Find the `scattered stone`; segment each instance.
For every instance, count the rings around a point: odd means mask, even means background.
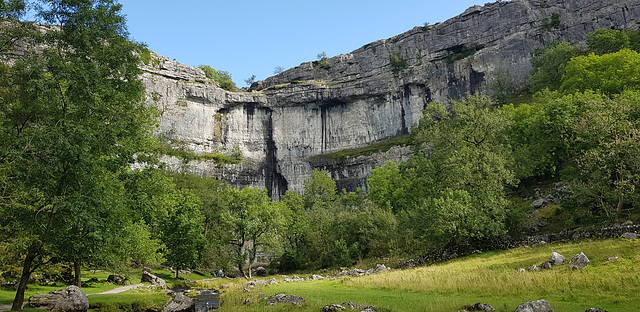
[[[343,306],[338,304],[330,304],[332,305],[328,305],[324,307],[323,308],[322,312],[330,312],[341,311],[347,309]]]
[[[532,265],[528,267],[527,270],[528,271],[530,272],[535,271],[539,271],[542,269],[536,265]]]
[[[288,277],[283,280],[283,283],[300,282],[305,280],[297,276],[292,277],[294,278],[288,278]]]
[[[243,303],[245,305],[247,305],[251,303],[250,299],[248,298],[246,298]]]
[[[146,271],[144,271],[141,280],[141,282],[148,282],[157,287],[164,289],[167,287],[166,283],[163,279],[156,276]]]
[[[187,296],[182,293],[176,293],[168,300],[167,300],[163,308],[162,312],[186,312],[195,311],[195,302],[191,298]]]
[[[609,261],[614,261],[618,260],[619,257],[615,256],[616,257],[610,257],[606,260]]]
[[[29,307],[36,308],[42,308],[47,310],[56,311],[85,312],[89,309],[89,301],[85,292],[80,288],[74,285],[71,285],[64,289],[54,290],[46,294],[33,295],[28,299]]]
[[[520,268],[516,270],[515,273],[517,274],[526,272],[526,269],[522,268]]]
[[[543,262],[541,265],[542,268],[545,269],[549,269],[553,266],[552,265],[550,262],[546,261],[547,262]]]
[[[107,279],[107,282],[120,285],[124,284],[125,280],[125,278],[121,276],[117,275],[109,275]]]
[[[595,308],[590,308],[585,311],[586,312],[609,312],[605,310],[604,309],[596,308]]]
[[[302,297],[297,296],[293,295],[279,294],[275,294],[273,295],[268,297],[264,299],[262,299],[267,301],[266,305],[271,306],[277,304],[291,304],[300,306],[306,300]]]
[[[621,235],[621,238],[628,239],[636,239],[640,238],[640,235],[636,234],[637,233],[626,232]]]
[[[530,302],[526,302],[518,306],[515,312],[555,312],[555,310],[551,308],[549,304],[546,300],[542,299],[543,300],[539,300]]]
[[[462,311],[458,311],[461,312],[465,312],[480,311],[484,311],[495,312],[495,310],[491,305],[482,303],[477,303],[473,305],[464,306]]]
[[[572,270],[576,270],[585,268],[588,265],[589,261],[588,257],[582,252],[581,253],[574,256],[570,261],[570,263],[569,268]]]
[[[565,257],[562,255],[556,252],[553,252],[550,257],[550,258],[549,262],[553,265],[563,265],[565,261]]]
[[[276,284],[278,283],[276,279],[274,278],[273,278],[269,280],[268,283],[269,285]]]
[[[355,309],[357,310],[361,310],[362,312],[367,311],[374,311],[374,312],[379,310],[379,308],[375,306],[367,305],[360,305],[353,302],[344,302],[342,305],[346,307],[348,307],[353,310]]]
[[[148,267],[143,267],[143,272],[151,273],[151,269]]]
[[[324,279],[324,277],[319,275],[315,275],[315,274],[311,276],[310,280],[319,280]]]

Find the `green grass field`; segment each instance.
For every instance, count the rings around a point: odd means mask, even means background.
[[[591,307],[602,308],[612,312],[640,311],[640,240],[609,239],[547,245],[478,254],[433,265],[404,270],[394,270],[374,275],[273,285],[266,287],[256,287],[247,292],[243,291],[245,279],[225,279],[201,280],[208,277],[193,273],[185,277],[191,287],[220,289],[221,284],[229,284],[229,288],[222,289],[221,311],[321,311],[325,305],[350,301],[365,305],[374,305],[396,311],[458,311],[464,306],[480,302],[491,304],[498,311],[512,312],[522,302],[546,299],[557,312],[582,312]],[[94,311],[141,311],[160,308],[168,298],[162,291],[134,290],[112,295],[99,295],[95,294],[118,286],[106,283],[97,283],[84,289],[88,294]],[[516,273],[516,269],[547,261],[553,250],[562,254],[568,259],[583,251],[591,261],[588,267],[579,271],[572,271],[565,265],[537,272]],[[296,295],[307,299],[302,307],[284,306],[265,307],[258,299],[276,293]],[[182,285],[188,283],[181,279],[176,279],[167,271],[153,271],[158,275],[167,279],[168,285]],[[65,287],[47,287],[30,285],[27,296]],[[0,294],[0,304],[11,303],[14,291],[2,290]],[[608,261],[607,257],[617,257],[617,261]],[[92,277],[91,272],[85,272],[86,279]],[[252,302],[248,305],[244,304],[246,298]],[[282,276],[274,276],[281,282]],[[107,277],[99,276],[101,281]]]
[[[266,307],[261,303],[243,306],[244,298],[257,302],[259,292],[269,295],[281,293],[303,296],[306,300],[305,305],[295,311],[321,311],[322,307],[328,304],[352,301],[359,304],[374,305],[397,311],[458,311],[462,306],[481,302],[490,304],[498,311],[514,311],[520,303],[545,298],[557,312],[582,312],[591,307],[603,308],[609,311],[638,311],[640,307],[640,241],[613,239],[574,243],[542,245],[532,248],[520,248],[508,251],[479,254],[435,265],[406,270],[396,270],[364,277],[274,285],[242,294],[239,286],[223,295],[222,310],[227,311],[290,311],[292,307]],[[579,252],[583,252],[592,260],[588,267],[579,271],[569,271],[567,265],[555,267],[549,270],[534,272],[515,273],[516,269],[547,261],[553,250],[563,254],[568,260]],[[606,259],[613,256],[619,257],[618,261],[610,262]]]

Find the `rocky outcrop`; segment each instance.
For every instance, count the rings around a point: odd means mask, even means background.
[[[457,17],[428,27],[418,27],[392,38],[370,43],[352,52],[327,59],[329,66],[322,66],[309,62],[254,84],[248,92],[226,92],[208,80],[199,69],[186,66],[154,54],[150,63],[143,66],[148,104],[158,106],[160,125],[158,132],[174,148],[187,149],[200,154],[217,152],[229,155],[234,149],[242,151],[244,163],[222,166],[211,161],[184,161],[171,156],[164,159],[172,168],[227,180],[234,186],[266,187],[271,195],[276,198],[288,189],[301,190],[303,182],[314,168],[326,169],[337,182],[339,188],[365,187],[364,180],[372,168],[389,160],[401,161],[412,152],[409,148],[380,149],[371,153],[354,153],[347,157],[331,157],[334,152],[354,150],[409,133],[419,120],[426,104],[432,101],[446,102],[479,91],[491,93],[494,80],[507,77],[513,84],[510,88],[517,89],[525,85],[529,74],[531,52],[551,41],[563,40],[578,43],[596,28],[637,28],[640,21],[640,0],[619,1],[613,0],[515,0],[496,2],[470,8]]]
[[[52,291],[47,294],[32,295],[28,301],[30,307],[44,309],[52,311],[79,312],[86,312],[89,307],[89,301],[87,296],[83,290],[75,285],[71,285],[64,289],[56,290]]]
[[[147,271],[143,271],[141,282],[148,282],[157,287],[164,289],[167,287],[166,281],[159,277]]]
[[[182,293],[174,293],[171,298],[166,301],[163,307],[162,312],[190,312],[195,311],[195,304],[193,300],[189,297]]]

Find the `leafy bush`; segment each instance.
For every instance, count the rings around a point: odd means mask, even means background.
[[[556,30],[560,28],[560,15],[556,13],[553,13],[550,18],[545,18],[542,20],[542,24],[541,29],[544,31],[551,31]]]
[[[403,59],[400,51],[393,51],[395,52],[390,52],[389,57],[390,61],[390,65],[394,73],[397,73],[404,69],[408,68],[407,62]]]
[[[317,54],[317,58],[318,60],[313,62],[314,68],[316,68],[324,70],[328,70],[330,67],[329,59],[326,57],[326,53],[324,52]]]
[[[237,91],[238,89],[234,82],[233,83],[231,75],[228,71],[217,70],[207,65],[201,65],[197,66],[205,72],[206,77],[211,79],[218,83],[222,89],[229,91]]]

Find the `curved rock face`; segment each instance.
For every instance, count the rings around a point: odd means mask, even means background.
[[[364,180],[373,167],[389,160],[399,161],[408,158],[409,148],[397,148],[375,155],[337,159],[323,156],[335,152],[360,148],[410,132],[412,127],[417,124],[427,103],[433,101],[444,102],[478,92],[492,93],[493,80],[506,78],[514,82],[511,88],[517,89],[526,85],[530,69],[531,52],[551,41],[564,40],[580,44],[587,34],[598,28],[637,29],[640,21],[640,0],[514,0],[496,2],[470,8],[461,15],[429,27],[418,27],[392,38],[371,43],[350,53],[328,59],[329,66],[319,66],[309,62],[254,84],[248,92],[226,92],[205,77],[202,71],[154,54],[151,63],[143,66],[148,102],[158,107],[160,114],[159,135],[167,139],[173,147],[189,149],[197,153],[220,152],[230,154],[235,147],[242,151],[245,163],[218,167],[214,163],[193,161],[186,163],[170,156],[165,159],[171,166],[201,175],[225,179],[235,186],[266,187],[276,199],[288,189],[301,190],[313,167],[327,169],[341,188],[365,187]]]

